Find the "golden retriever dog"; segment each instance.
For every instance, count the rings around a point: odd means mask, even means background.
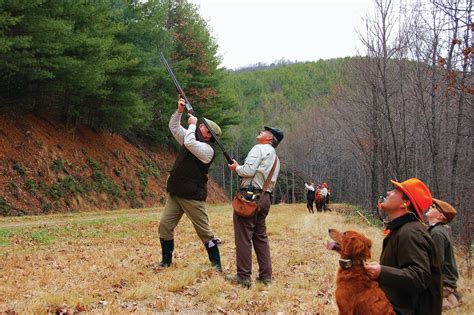
[[[391,304],[384,293],[380,288],[377,281],[370,280],[364,268],[364,263],[366,259],[370,259],[372,242],[363,235],[354,231],[341,232],[334,229],[328,229],[329,237],[335,242],[329,242],[326,248],[340,252],[339,267],[336,278],[336,288],[335,295],[340,315],[390,315],[395,313]]]

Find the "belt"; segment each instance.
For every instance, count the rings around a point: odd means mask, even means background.
[[[258,194],[262,193],[262,190],[261,189],[256,189],[252,191],[256,194]],[[244,188],[241,188],[240,191],[242,191],[246,192],[248,190],[245,186]]]
[[[259,200],[261,195],[262,195],[262,190],[260,189],[254,189],[251,191],[250,191],[246,188],[242,188],[241,187],[240,192],[244,197],[246,199],[250,201],[251,200],[255,200],[253,201]]]

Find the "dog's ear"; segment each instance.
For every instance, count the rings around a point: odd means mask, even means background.
[[[371,257],[371,253],[372,241],[370,239],[366,238],[364,240],[365,245],[364,252],[365,259],[370,259]]]

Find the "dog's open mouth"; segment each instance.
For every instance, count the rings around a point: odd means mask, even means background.
[[[326,248],[329,250],[333,250],[339,252],[341,251],[341,247],[339,243],[335,242],[329,242],[328,244],[327,242]]]

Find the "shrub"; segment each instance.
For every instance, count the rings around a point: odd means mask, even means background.
[[[25,176],[25,171],[21,165],[21,164],[15,161],[14,162],[13,169],[17,171],[20,176]]]
[[[155,163],[142,157],[141,159],[141,163],[143,166],[147,175],[150,175],[157,179],[159,179],[161,175],[159,170]]]
[[[66,194],[79,195],[85,193],[86,190],[82,183],[79,181],[73,176],[70,175],[65,177],[62,180],[58,181],[57,185],[61,191],[63,191],[65,196]]]
[[[51,170],[52,170],[56,173],[58,173],[64,171],[64,164],[62,160],[60,159],[56,159],[58,160],[54,160],[51,166]]]
[[[122,185],[124,190],[127,191],[132,190],[132,186],[125,180],[127,179],[122,179]]]
[[[4,197],[0,196],[0,215],[7,216],[11,214],[11,208],[8,204]]]
[[[66,193],[60,182],[58,182],[50,188],[49,193],[49,194],[53,200],[57,200],[60,198],[64,197]]]
[[[41,209],[43,212],[44,213],[48,213],[51,209],[52,208],[51,204],[45,201],[43,201],[41,205]]]
[[[98,186],[97,187],[99,192],[104,192],[114,197],[118,197],[121,195],[121,191],[117,185],[114,181],[107,177],[103,177],[98,183],[97,181]]]
[[[7,187],[8,187],[8,189],[13,196],[18,199],[19,198],[18,187],[14,180],[10,180]]]
[[[145,191],[148,185],[148,182],[147,177],[148,177],[147,173],[143,170],[142,169],[138,169],[137,171],[136,169],[136,174],[140,182],[141,187],[142,187]]]
[[[130,202],[130,206],[133,208],[142,208],[143,206],[143,205],[138,199],[134,191],[129,191],[126,193],[126,197]]]
[[[90,166],[92,170],[97,171],[101,171],[102,168],[100,163],[91,157],[92,156],[86,155],[87,162],[89,166]]]
[[[39,184],[39,188],[43,190],[43,191],[47,191],[48,190],[48,186],[42,181],[40,181]]]
[[[94,186],[89,184],[85,181],[81,181],[80,179],[77,179],[73,176],[69,175],[61,179],[55,184],[50,188],[46,190],[53,200],[58,200],[58,199],[66,197],[66,195],[81,195],[85,193],[95,189],[95,187],[88,188],[87,186]]]
[[[44,148],[43,147],[43,143],[40,139],[36,139],[35,142],[36,146],[40,149]]]
[[[121,151],[119,149],[115,149],[113,152],[113,155],[117,158],[115,159],[120,159]]]
[[[113,168],[113,170],[114,174],[118,177],[121,177],[121,173],[119,169],[115,168]]]
[[[29,179],[27,181],[26,179],[25,186],[26,190],[33,196],[36,196],[36,192],[37,188],[35,182],[33,180]]]
[[[141,199],[145,200],[149,195],[147,192],[148,191],[141,191],[140,194]]]

